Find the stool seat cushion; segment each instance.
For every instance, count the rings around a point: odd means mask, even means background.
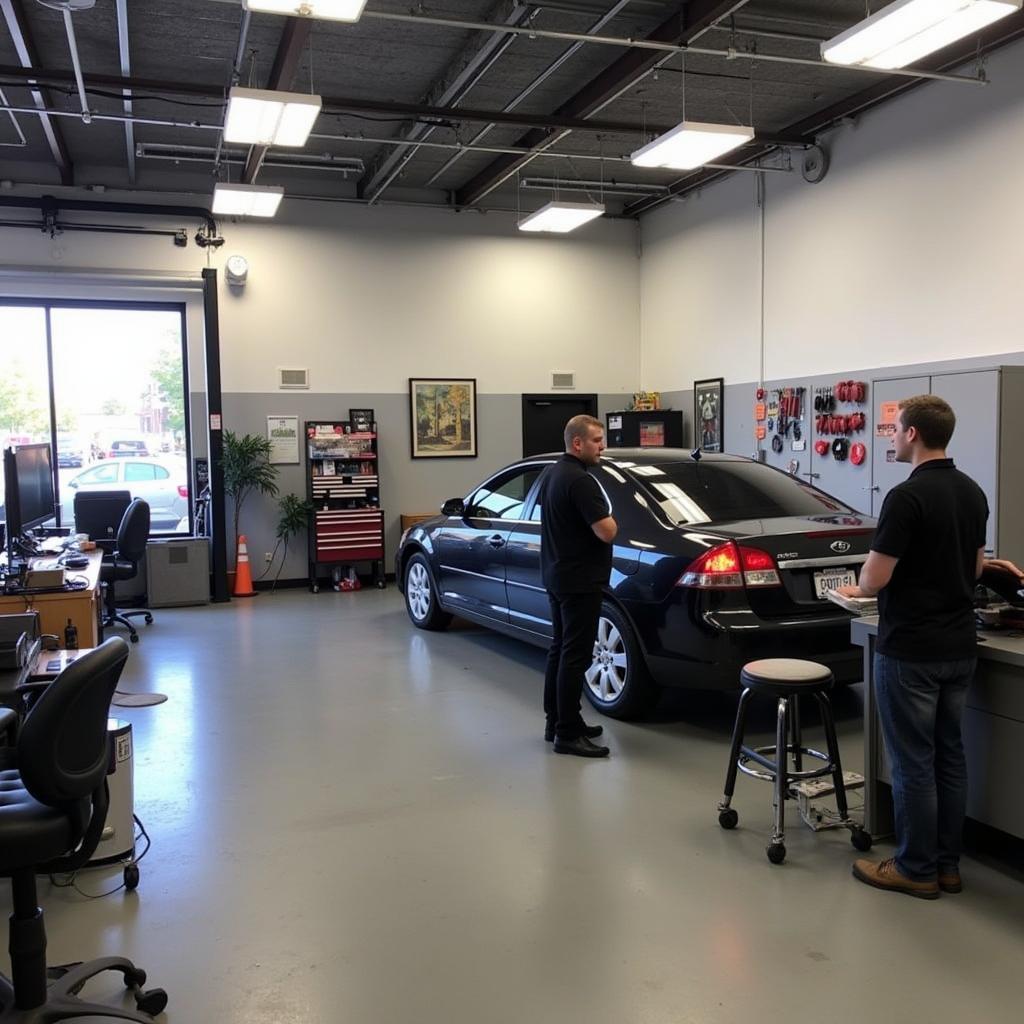
[[[783,690],[790,692],[810,691],[830,687],[834,680],[833,674],[827,666],[807,660],[783,658],[760,659],[747,663],[741,671],[741,680],[744,687]]]

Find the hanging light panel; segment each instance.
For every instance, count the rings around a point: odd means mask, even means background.
[[[224,141],[254,145],[300,147],[304,145],[321,110],[322,100],[318,95],[237,87],[230,89],[224,128]]]
[[[690,170],[712,161],[752,140],[755,133],[752,127],[684,121],[678,125],[631,154],[631,162],[636,166]]]
[[[518,226],[520,231],[533,232],[567,233],[604,214],[605,208],[603,204],[595,203],[576,203],[556,200],[548,203],[533,213],[519,221]]]
[[[235,216],[273,217],[276,213],[284,194],[283,186],[260,186],[240,184],[216,183],[214,190],[212,208],[213,214]]]
[[[290,16],[299,16],[317,19],[351,22],[358,22],[367,0],[243,0],[243,7],[254,12],[262,12]]]
[[[1021,9],[1024,0],[897,0],[821,45],[821,58],[832,63],[888,69],[902,68]]]

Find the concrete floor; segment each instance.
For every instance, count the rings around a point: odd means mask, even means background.
[[[734,699],[712,695],[672,694],[649,724],[604,722],[613,757],[600,763],[554,755],[541,738],[541,651],[472,627],[430,635],[411,628],[395,588],[350,594],[287,592],[201,609],[161,610],[132,653],[121,688],[166,692],[168,704],[118,712],[135,726],[136,810],[154,839],[137,892],[93,900],[40,883],[53,963],[124,951],[171,994],[166,1020],[194,1024],[520,1024],[524,1021],[664,1024],[808,1021],[1020,1021],[1022,989],[1015,972],[1024,936],[1024,887],[1005,865],[965,862],[965,893],[932,903],[870,890],[850,879],[854,851],[845,832],[814,833],[791,821],[786,865],[771,867],[763,854],[770,814],[769,787],[741,776],[737,794],[740,828],[726,833],[716,824]],[[852,689],[839,697],[840,737],[848,767],[860,768],[859,695]],[[95,894],[119,880],[118,871],[82,872],[78,885]],[[768,708],[755,722],[767,738],[773,716]],[[112,980],[94,992],[117,991]]]

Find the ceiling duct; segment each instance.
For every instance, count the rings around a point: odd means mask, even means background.
[[[218,147],[180,144],[152,143],[138,143],[135,152],[137,158],[170,161],[177,163],[191,162],[208,163],[224,162],[245,164],[248,150],[221,148],[218,155]],[[295,154],[277,153],[264,159],[263,166],[298,170],[331,171],[336,173],[362,175],[365,169],[364,161],[360,158],[338,156],[331,154],[314,154],[304,152]]]

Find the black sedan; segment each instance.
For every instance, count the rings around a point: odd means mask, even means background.
[[[829,665],[840,683],[861,679],[860,649],[850,646],[850,616],[823,597],[825,589],[853,582],[867,554],[876,521],[792,476],[744,457],[649,448],[608,450],[592,473],[606,494],[619,528],[613,551],[613,565],[585,690],[592,705],[610,716],[625,718],[644,713],[664,686],[729,690],[739,686],[739,670],[746,661],[767,657],[800,657]],[[558,454],[529,457],[499,471],[465,497],[446,500],[439,515],[405,532],[396,557],[396,577],[413,624],[422,629],[444,629],[455,615],[545,647],[550,639],[550,611],[539,568],[541,506],[537,499],[539,474]]]

